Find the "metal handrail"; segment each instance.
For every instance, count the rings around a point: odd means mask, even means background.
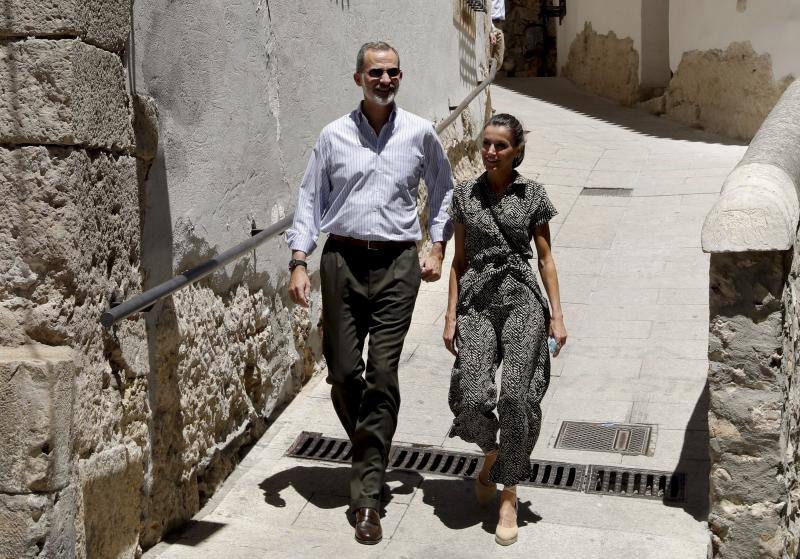
[[[104,327],[109,328],[121,320],[151,307],[157,302],[181,289],[193,284],[234,260],[255,249],[263,243],[286,230],[293,223],[294,211],[291,214],[224,252],[202,263],[115,306],[102,314],[100,321]],[[440,133],[449,126],[474,99],[494,80],[497,70],[496,59],[491,59],[489,75],[473,89],[448,117],[435,126],[436,132]]]
[[[141,293],[103,313],[100,320],[101,324],[107,328],[119,321],[145,309],[167,296],[202,279],[219,268],[237,259],[246,253],[253,250],[266,241],[283,231],[291,225],[294,214],[292,213],[246,240],[212,258]]]
[[[497,70],[497,59],[492,58],[490,62],[490,70],[487,78],[478,84],[453,111],[451,114],[436,126],[437,133],[440,133],[455,121],[455,120],[460,114],[488,85],[492,83],[496,76]]]

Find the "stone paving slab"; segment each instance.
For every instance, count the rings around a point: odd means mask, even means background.
[[[745,146],[585,94],[563,80],[526,78],[505,81],[492,92],[496,111],[516,114],[529,131],[523,173],[543,183],[560,213],[550,225],[570,343],[552,364],[551,384],[543,403],[543,426],[533,459],[686,472],[689,496],[683,506],[667,506],[663,502],[527,487],[520,489],[520,543],[503,550],[492,541],[496,511],[475,505],[469,481],[394,471],[389,475],[384,542],[371,548],[355,544],[346,516],[347,467],[288,458],[283,455],[300,430],[312,430],[343,438],[323,377],[313,378],[184,532],[146,552],[145,558],[319,557],[337,554],[348,557],[488,557],[705,559],[710,538],[706,527],[708,480],[707,365],[708,257],[701,252],[699,230],[728,173],[744,153]],[[396,440],[477,453],[475,446],[446,436],[452,419],[446,401],[453,358],[441,343],[447,281],[423,285],[400,365],[402,404]],[[554,449],[556,436],[563,420],[609,421],[647,423],[655,428],[647,456]],[[585,185],[633,189],[628,197],[581,196]],[[445,259],[445,279],[452,259],[452,250]]]

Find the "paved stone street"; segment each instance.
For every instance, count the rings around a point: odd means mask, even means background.
[[[331,405],[323,378],[313,378],[184,533],[148,551],[147,558],[356,557],[472,557],[705,559],[709,537],[705,523],[708,463],[705,385],[708,319],[708,258],[700,251],[700,231],[704,216],[718,195],[724,179],[746,148],[634,109],[626,109],[580,92],[559,78],[511,79],[491,88],[495,110],[516,114],[529,130],[526,159],[520,170],[543,183],[560,213],[551,224],[570,344],[554,362],[552,383],[544,403],[544,426],[534,458],[589,464],[612,464],[688,473],[689,500],[682,508],[660,502],[546,489],[520,488],[520,542],[506,549],[494,544],[495,509],[482,510],[474,503],[470,483],[452,478],[394,472],[389,475],[392,497],[383,520],[385,540],[375,548],[356,545],[345,515],[347,504],[347,467],[286,458],[282,455],[302,429],[344,437]],[[451,417],[446,403],[451,357],[441,344],[442,319],[446,302],[446,280],[422,288],[401,365],[402,407],[396,441],[478,450],[446,435]],[[555,436],[562,420],[615,421],[657,425],[652,457],[554,449]],[[633,188],[630,197],[580,195],[583,188]]]

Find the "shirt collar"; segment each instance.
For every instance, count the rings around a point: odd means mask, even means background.
[[[368,121],[365,114],[363,112],[363,101],[359,103],[358,107],[355,112],[358,123],[361,124]],[[393,101],[393,107],[388,120],[387,123],[394,123],[395,120],[399,111],[397,104]]]
[[[512,180],[506,189],[506,191],[510,191],[514,187],[525,184],[525,178],[514,168]],[[489,172],[485,171],[480,175],[479,179],[482,183],[488,187],[488,173]]]

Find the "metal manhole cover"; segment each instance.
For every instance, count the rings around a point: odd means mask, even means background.
[[[556,440],[555,448],[574,450],[609,452],[619,453],[629,455],[643,455],[647,453],[653,428],[648,425],[570,421],[563,421]]]
[[[686,475],[679,472],[674,472],[628,469],[609,466],[591,465],[589,469],[588,481],[586,489],[586,493],[606,494],[621,496],[663,500],[664,502],[683,503],[686,498]]]
[[[474,478],[481,469],[483,462],[483,455],[448,450],[431,446],[392,444],[389,456],[389,468],[466,478]],[[319,433],[303,431],[285,453],[292,457],[342,463],[349,462],[352,456],[352,446],[349,440],[325,436]],[[523,485],[582,491],[588,469],[586,465],[544,461],[531,461],[531,474],[527,480],[519,483]]]
[[[633,189],[629,188],[612,188],[590,187],[585,187],[580,191],[580,196],[597,196],[620,197],[629,197],[632,195]]]

